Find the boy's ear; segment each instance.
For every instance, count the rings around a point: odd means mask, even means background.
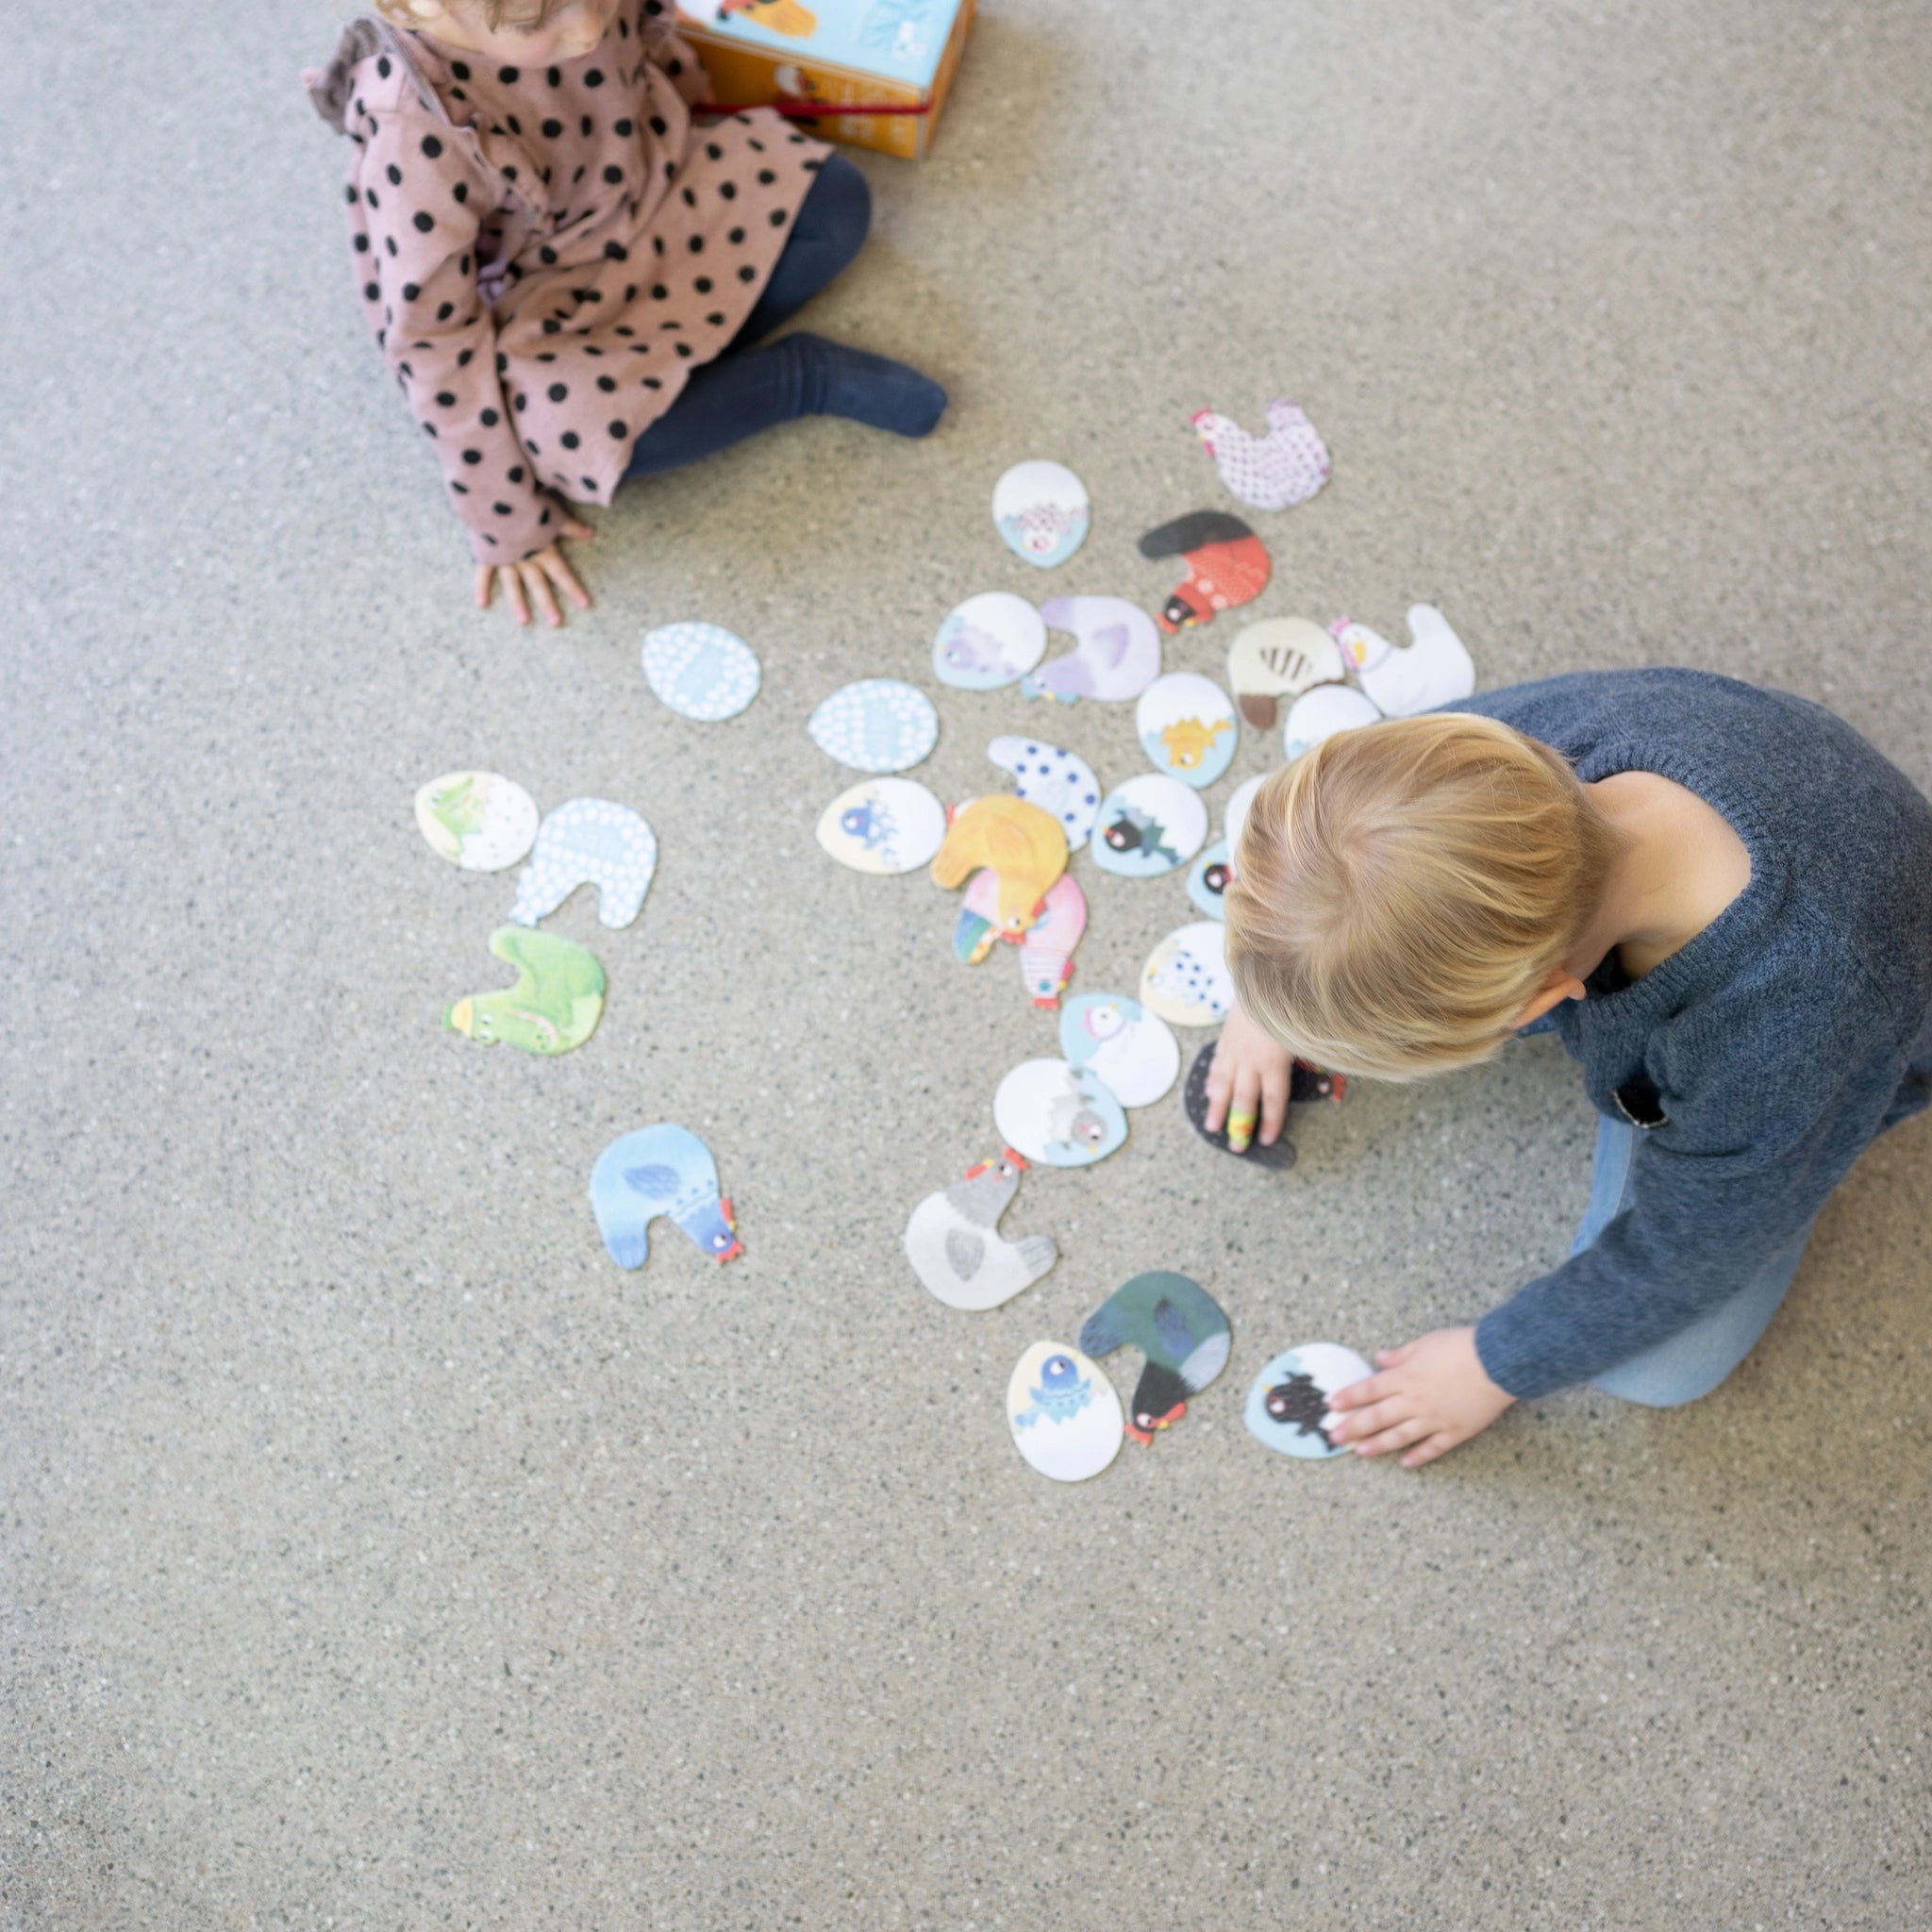
[[[1519,1030],[1534,1023],[1565,1000],[1586,998],[1586,989],[1582,980],[1566,967],[1558,966],[1551,971],[1539,991],[1524,1007],[1512,1024],[1512,1030]]]

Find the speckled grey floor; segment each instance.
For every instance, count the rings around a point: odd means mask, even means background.
[[[1901,1926],[1929,1923],[1926,1507],[1932,1503],[1926,1123],[1873,1149],[1825,1214],[1788,1308],[1730,1386],[1671,1415],[1574,1393],[1520,1410],[1434,1471],[1290,1465],[1243,1435],[1240,1395],[1269,1352],[1320,1335],[1369,1347],[1477,1310],[1559,1253],[1585,1196],[1590,1117],[1554,1046],[1421,1091],[1361,1091],[1304,1123],[1295,1174],[1270,1183],[1204,1152],[1170,1102],[1101,1170],[1029,1176],[1008,1227],[1057,1233],[1065,1257],[1040,1288],[990,1317],[949,1313],[911,1282],[896,1245],[911,1203],[991,1146],[996,1076],[1049,1039],[1006,960],[956,967],[941,893],[833,868],[810,830],[842,779],[802,730],[815,699],[856,674],[929,675],[934,623],[965,593],[1041,586],[997,546],[985,500],[1008,460],[1058,455],[1093,485],[1095,534],[1054,588],[1160,592],[1131,540],[1158,518],[1222,499],[1184,419],[1291,389],[1338,453],[1319,502],[1267,523],[1277,577],[1259,611],[1394,620],[1419,595],[1454,615],[1489,685],[1569,667],[1685,660],[1820,695],[1931,785],[1926,328],[1932,25],[1908,0],[1673,6],[988,4],[934,158],[875,167],[877,239],[815,325],[929,362],[958,404],[924,447],[812,423],[621,500],[585,560],[599,606],[557,637],[481,620],[428,464],[360,329],[338,232],[338,153],[295,82],[332,38],[325,8],[34,10],[9,33],[4,325],[8,1015],[0,1189],[0,1923],[8,1926],[1204,1927]],[[575,901],[552,924],[598,946],[613,991],[591,1046],[547,1064],[441,1033],[440,1004],[498,977],[483,948],[508,885],[440,866],[411,825],[412,788],[469,762],[642,808],[664,849],[642,921],[611,936]],[[1233,1314],[1235,1364],[1181,1428],[1082,1489],[1043,1483],[1011,1451],[1000,1401],[1015,1356],[1149,1265],[1196,1274]],[[606,1139],[654,1117],[686,1120],[719,1149],[749,1253],[720,1274],[673,1236],[635,1277],[602,1256],[582,1191]],[[739,723],[691,727],[655,705],[636,662],[647,625],[697,614],[738,627],[764,657],[765,691]],[[1179,888],[1091,874],[1079,987],[1123,986],[1184,906]],[[945,693],[935,788],[984,789],[986,739],[1029,720],[1017,696]],[[1128,717],[1088,706],[1053,721],[1111,777],[1138,768]],[[1214,670],[1228,625],[1180,641],[1171,662]]]

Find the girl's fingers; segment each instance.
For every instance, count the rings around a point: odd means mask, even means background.
[[[558,627],[562,622],[562,616],[551,588],[549,579],[535,558],[521,564],[518,569],[535,606],[550,627]]]
[[[595,527],[565,513],[563,524],[563,535],[577,541],[589,541],[596,535]]]
[[[520,625],[528,625],[529,613],[520,572],[514,566],[501,566],[501,571],[505,593],[516,622]]]
[[[591,603],[590,596],[559,552],[554,547],[540,559],[545,572],[551,580],[565,591],[579,608],[588,608]]]
[[[1230,1151],[1244,1151],[1252,1141],[1261,1089],[1261,1075],[1250,1065],[1244,1062],[1236,1068],[1230,1086],[1230,1095],[1226,1113],[1227,1141]]]
[[[487,608],[491,601],[493,589],[494,568],[488,565],[480,565],[475,568],[475,600],[478,608]]]

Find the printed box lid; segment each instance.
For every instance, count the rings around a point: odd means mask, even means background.
[[[923,90],[931,85],[960,8],[960,0],[679,0],[680,12],[691,22],[714,34],[783,58],[858,70]],[[767,21],[776,20],[788,30],[775,30]],[[808,19],[812,23],[808,31],[797,31]]]

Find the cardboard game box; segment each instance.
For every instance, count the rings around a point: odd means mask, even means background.
[[[771,104],[825,111],[798,116],[799,126],[823,138],[913,158],[925,154],[974,18],[974,0],[679,0],[680,30],[698,52],[708,75],[712,103],[726,108]]]

